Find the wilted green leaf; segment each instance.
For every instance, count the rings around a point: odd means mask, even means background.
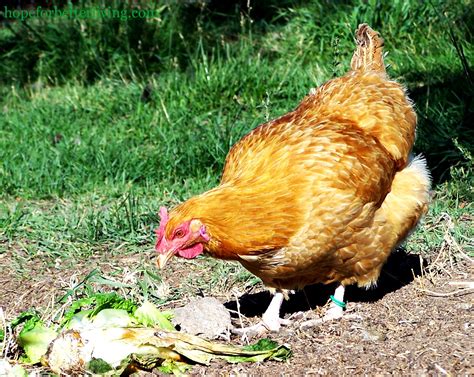
[[[270,341],[276,345],[274,347],[270,348],[261,349],[261,345],[257,344],[250,346],[244,347],[244,349],[250,348],[254,348],[254,351],[249,349],[248,352],[254,352],[254,354],[247,354],[247,356],[244,352],[239,356],[223,356],[222,358],[231,363],[248,362],[260,362],[266,360],[270,360],[283,361],[288,359],[291,355],[291,350],[287,346],[283,345],[279,346],[276,342]],[[267,339],[261,339],[264,340],[269,340]]]
[[[93,359],[89,361],[90,362],[86,365],[86,369],[95,374],[104,374],[114,369],[107,363],[107,362],[102,359]]]
[[[132,319],[126,310],[120,309],[104,309],[95,316],[92,320],[95,327],[110,327],[108,328],[117,327],[126,327],[132,325]]]
[[[48,349],[49,344],[56,338],[57,334],[55,331],[45,326],[40,322],[36,322],[35,326],[33,328],[29,329],[24,328],[20,333],[18,337],[18,341],[21,347],[24,349],[26,356],[25,362],[33,364],[38,363],[43,355],[45,355]]]
[[[159,370],[164,373],[173,374],[178,376],[183,375],[193,367],[187,363],[170,360],[165,360],[160,367],[158,367]]]
[[[138,322],[140,324],[144,326],[157,326],[162,329],[169,330],[176,330],[172,324],[169,319],[172,314],[162,312],[154,305],[150,301],[146,301],[135,311],[134,316]]]
[[[278,347],[278,343],[270,339],[266,338],[262,339],[260,339],[257,343],[243,347],[243,349],[251,351],[265,351],[272,350]]]
[[[122,309],[131,314],[135,312],[136,308],[136,304],[129,300],[125,299],[114,293],[98,293],[88,297],[75,301],[65,313],[61,322],[61,327],[68,327],[69,323],[76,314],[82,311],[86,308],[89,308],[86,315],[88,317],[93,317],[103,310],[106,309]]]
[[[22,331],[26,331],[30,330],[35,327],[36,323],[40,321],[41,321],[41,319],[38,313],[33,309],[29,309],[29,310],[23,312],[18,315],[10,324],[13,329],[21,324],[24,324],[23,329]]]

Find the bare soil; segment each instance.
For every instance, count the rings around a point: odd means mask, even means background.
[[[260,375],[264,376],[327,375],[474,375],[474,291],[452,283],[474,281],[473,265],[459,263],[448,270],[443,268],[434,274],[418,256],[399,252],[392,256],[383,272],[377,288],[369,291],[351,287],[346,290],[347,309],[345,318],[303,330],[299,329],[302,321],[319,317],[324,312],[328,297],[334,287],[317,285],[296,293],[283,305],[282,315],[288,317],[293,313],[304,312],[304,318],[297,320],[277,334],[269,333],[267,337],[290,346],[294,355],[286,362],[266,362],[233,365],[215,361],[210,367],[196,365],[190,373],[194,375]],[[50,261],[39,257],[29,260],[27,270],[13,256],[14,248],[9,248],[8,252],[0,255],[0,305],[7,319],[11,319],[21,311],[33,306],[44,312],[50,311],[61,296],[93,268],[99,269],[104,275],[130,281],[131,271],[151,262],[139,256],[110,256],[89,259],[81,265],[51,265]],[[201,260],[193,263],[173,261],[163,277],[170,293],[174,287],[189,291],[164,305],[170,307],[182,306],[192,297],[199,294],[216,297],[235,313],[239,311],[247,325],[257,322],[271,299],[270,295],[259,284],[250,288],[236,285],[229,287],[224,284],[206,289],[194,287],[189,282],[205,279],[209,271],[208,262]],[[236,336],[229,340],[235,344],[245,344],[244,340]],[[236,301],[236,291],[245,293]],[[241,321],[234,317],[234,322],[237,327]]]
[[[300,320],[280,333],[268,336],[281,343],[287,343],[293,351],[293,356],[287,363],[267,362],[257,365],[221,365],[215,370],[222,374],[232,374],[249,373],[257,375],[370,375],[391,374],[402,375],[474,375],[474,352],[473,295],[457,295],[448,293],[458,290],[448,284],[452,281],[464,280],[466,276],[462,274],[457,276],[439,278],[434,285],[425,281],[419,280],[387,294],[380,299],[355,302],[349,302],[346,314],[347,318],[325,323],[317,327],[304,330],[299,329]],[[431,296],[419,289],[428,289],[433,292],[447,294],[441,297]],[[208,368],[199,367],[193,371],[203,375],[209,372]],[[314,311],[309,313],[305,319],[317,316]]]

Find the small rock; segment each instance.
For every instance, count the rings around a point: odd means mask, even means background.
[[[380,331],[372,329],[362,329],[362,338],[366,341],[373,341],[371,342],[378,341],[383,341],[387,338],[386,334]]]
[[[217,299],[210,297],[194,299],[182,308],[178,308],[174,310],[174,316],[172,321],[175,326],[179,324],[181,331],[195,335],[200,335],[208,339],[215,339],[222,335],[228,334],[229,330],[232,326],[230,313]]]
[[[472,303],[466,302],[462,302],[464,303],[460,303],[456,305],[457,310],[458,309],[465,310],[471,310],[473,306]]]

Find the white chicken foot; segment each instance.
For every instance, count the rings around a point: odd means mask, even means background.
[[[341,318],[343,315],[344,309],[346,305],[344,302],[344,296],[345,288],[343,285],[339,285],[336,289],[334,293],[331,297],[331,303],[329,308],[323,318],[324,321],[327,321]]]
[[[334,320],[343,317],[345,305],[344,300],[344,296],[345,288],[343,285],[339,285],[336,289],[334,293],[331,297],[331,303],[329,308],[323,318],[316,319],[310,320],[304,322],[300,324],[300,329],[305,329],[309,328],[314,327],[328,321]]]
[[[233,333],[243,336],[252,337],[257,335],[261,335],[268,331],[278,332],[282,325],[288,325],[293,321],[286,319],[280,318],[280,309],[284,299],[284,296],[282,292],[276,292],[270,304],[265,312],[262,316],[262,321],[257,324],[256,325],[232,330]]]

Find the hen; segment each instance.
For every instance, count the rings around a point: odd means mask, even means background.
[[[216,258],[238,261],[277,293],[263,316],[263,326],[276,332],[280,327],[279,311],[286,289],[299,289],[314,283],[339,283],[326,319],[342,316],[344,287],[353,283],[366,288],[376,284],[382,268],[392,250],[405,239],[427,209],[429,200],[430,178],[424,159],[409,157],[415,138],[416,115],[403,87],[387,77],[382,55],[383,39],[366,24],[361,24],[356,32],[357,46],[351,62],[351,69],[345,76],[331,80],[311,92],[294,111],[261,125],[240,140],[228,153],[220,185],[179,205],[168,214],[165,207],[160,210],[161,222],[157,232],[158,265],[162,268],[173,255],[191,259],[204,252]]]

